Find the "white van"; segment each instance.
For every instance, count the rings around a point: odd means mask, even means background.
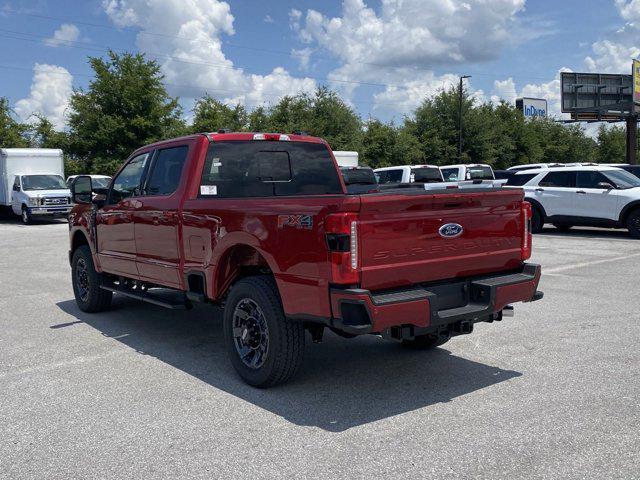
[[[0,205],[10,207],[15,214],[21,216],[23,223],[29,224],[33,217],[54,216],[66,216],[72,208],[70,192],[64,178],[64,165],[62,151],[58,149],[10,149],[0,149]]]

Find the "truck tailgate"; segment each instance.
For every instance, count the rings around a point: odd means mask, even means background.
[[[519,189],[496,189],[461,193],[432,192],[416,190],[409,192],[389,192],[362,196],[358,228],[362,289],[377,290],[445,279],[483,274],[517,268],[521,263],[521,249],[523,238],[523,218],[521,208],[524,192]],[[456,237],[440,235],[440,227],[447,224],[457,224],[462,227],[462,233]],[[453,226],[454,234],[458,227]]]

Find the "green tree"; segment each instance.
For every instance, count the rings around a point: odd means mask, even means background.
[[[604,125],[600,125],[598,132],[597,141],[598,145],[597,150],[597,161],[600,163],[621,163],[625,161],[626,157],[626,131],[625,127],[617,126],[608,127]]]
[[[163,78],[157,62],[147,60],[143,54],[119,54],[109,51],[107,59],[91,57],[89,61],[95,75],[87,91],[77,90],[72,94],[70,101],[69,130],[70,138],[69,149],[72,156],[84,164],[85,172],[112,174],[131,152],[145,144],[184,133],[186,128],[181,118],[181,110],[176,99],[169,96],[162,82]]]
[[[14,119],[12,111],[10,107],[9,100],[5,97],[0,97],[0,147],[9,148],[20,148],[29,146],[28,131],[29,133],[29,126],[19,122]]]
[[[221,129],[229,129],[232,131],[242,131],[247,129],[249,119],[246,109],[240,104],[231,107],[223,103],[207,94],[196,102],[194,109],[194,118],[191,131],[195,133],[202,132],[215,132]]]

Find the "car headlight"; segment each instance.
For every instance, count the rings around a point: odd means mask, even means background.
[[[29,200],[28,202],[30,206],[38,206],[40,202],[39,203],[39,198],[35,197],[33,198],[29,198]]]

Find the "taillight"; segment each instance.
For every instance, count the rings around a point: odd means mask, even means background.
[[[525,201],[522,203],[523,229],[523,235],[521,251],[521,256],[522,260],[526,260],[530,258],[532,253],[532,236],[531,232],[532,210],[531,204]]]
[[[357,284],[360,280],[359,270],[358,225],[356,213],[340,213],[328,215],[325,221],[325,229],[327,246],[329,251],[331,270],[331,282],[338,284]]]

